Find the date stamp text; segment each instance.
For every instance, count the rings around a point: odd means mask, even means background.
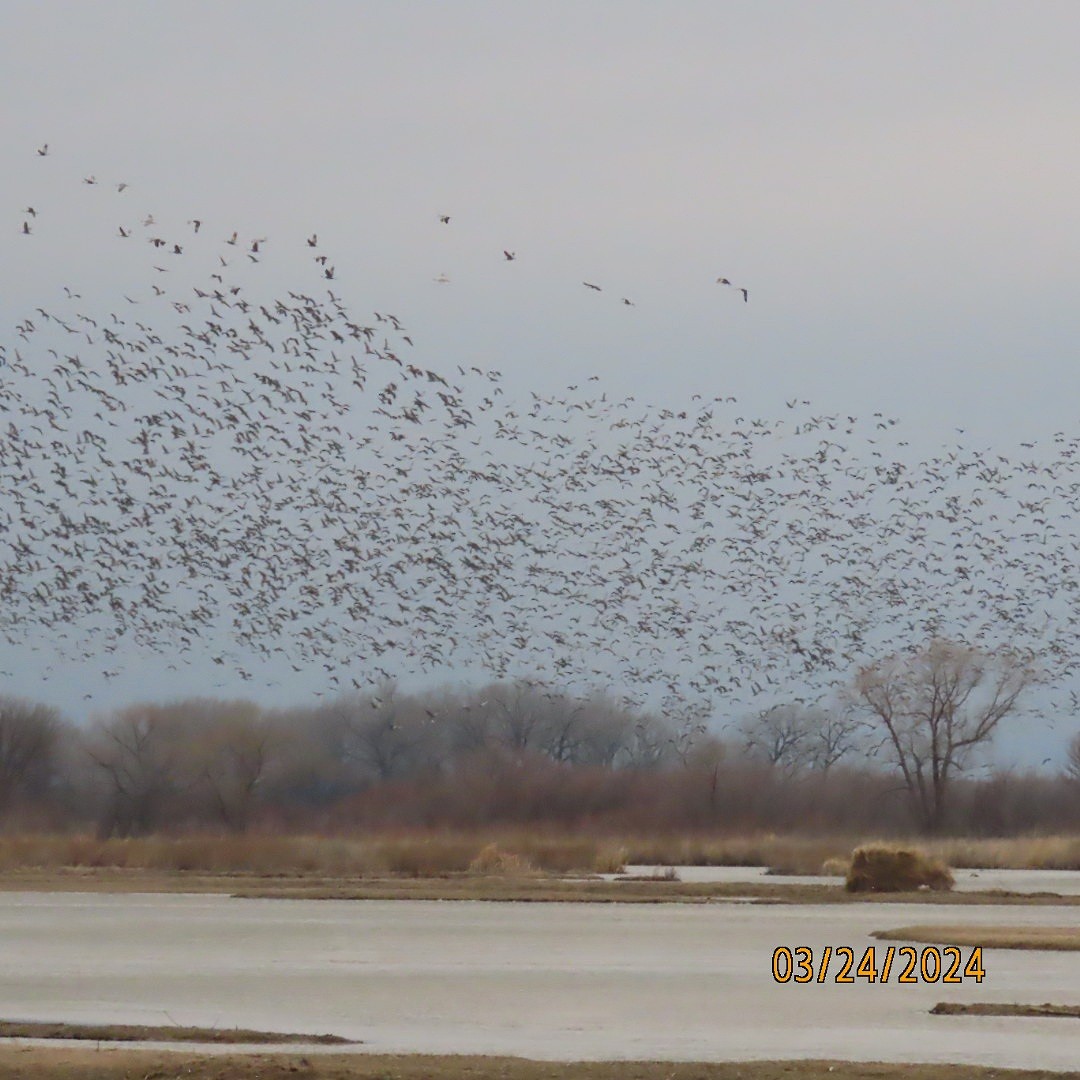
[[[845,946],[825,946],[818,952],[807,946],[778,946],[772,953],[772,976],[775,982],[801,984],[833,982],[840,984],[853,984],[857,982],[910,984],[923,983],[961,984],[966,981],[981,983],[985,977],[981,946],[972,948],[966,960],[961,949],[955,946],[898,947],[891,945],[886,947],[868,946],[859,958],[855,949]]]

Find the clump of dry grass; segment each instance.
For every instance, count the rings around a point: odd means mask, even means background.
[[[596,873],[623,874],[628,861],[626,848],[620,845],[603,845],[599,849],[595,858],[593,868]]]
[[[938,891],[950,890],[954,883],[953,876],[945,864],[917,849],[884,844],[873,844],[855,848],[844,887],[850,892],[894,892],[913,891],[923,887]]]
[[[469,865],[469,873],[477,874],[513,877],[534,876],[539,872],[529,859],[519,854],[503,850],[494,842],[483,847]]]

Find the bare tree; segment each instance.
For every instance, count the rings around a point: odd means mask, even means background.
[[[493,687],[488,697],[493,708],[496,738],[509,750],[519,753],[528,749],[535,749],[548,711],[545,707],[547,694],[541,689],[534,688],[529,682],[519,680],[508,686],[504,685]]]
[[[448,726],[451,752],[455,754],[469,754],[483,749],[493,741],[492,732],[492,719],[489,702],[486,697],[474,696],[466,700],[454,700],[439,707],[438,716],[445,717],[444,723]]]
[[[797,769],[806,763],[807,746],[810,735],[804,712],[798,705],[781,704],[761,711],[743,723],[741,727],[745,749],[754,757],[763,758],[772,765],[792,770]]]
[[[944,823],[951,780],[970,765],[974,754],[991,742],[1001,721],[1016,710],[1022,694],[1037,678],[1032,662],[1008,650],[987,652],[937,638],[912,655],[897,655],[861,669],[855,679],[855,694],[881,735],[881,747],[899,770],[922,829],[927,832],[937,832]]]
[[[611,768],[629,756],[633,738],[634,719],[627,711],[607,702],[599,702],[589,713],[583,737],[579,747],[577,764]]]
[[[239,703],[231,708],[223,707],[191,748],[192,762],[200,787],[204,790],[211,812],[228,830],[241,831],[247,828],[258,793],[277,754],[281,741],[279,734],[259,713],[255,705]]]
[[[677,734],[664,719],[651,714],[645,714],[636,720],[624,751],[626,767],[637,769],[650,769],[664,767],[676,759]]]
[[[430,763],[435,742],[424,718],[424,711],[416,700],[399,695],[393,682],[385,681],[371,697],[345,698],[334,706],[335,713],[342,727],[342,746],[347,757],[367,769],[379,781],[399,778]]]
[[[51,766],[58,740],[60,725],[58,714],[53,710],[42,705],[10,697],[0,697],[0,813],[7,809],[18,792],[32,787],[35,781],[43,781]]]
[[[805,748],[806,759],[811,768],[826,773],[843,759],[862,749],[862,723],[855,710],[848,706],[839,704],[828,707],[815,707],[807,710],[805,716],[806,743]]]
[[[1073,780],[1080,784],[1080,731],[1072,739],[1069,744],[1066,768],[1066,774]]]
[[[586,707],[586,702],[577,701],[563,694],[552,694],[540,737],[541,749],[553,760],[560,763],[576,763],[579,759],[586,728],[583,718]]]
[[[87,752],[105,785],[106,807],[99,824],[101,835],[148,833],[163,820],[165,810],[172,797],[188,778],[181,763],[181,744],[175,737],[173,718],[162,707],[144,705],[131,707],[96,726],[89,736]]]

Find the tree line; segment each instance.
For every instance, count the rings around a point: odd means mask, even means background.
[[[715,732],[701,720],[673,719],[596,696],[581,698],[526,679],[409,695],[390,682],[313,708],[263,709],[248,701],[205,699],[131,705],[77,726],[41,704],[0,696],[0,827],[8,829],[89,828],[104,836],[193,829],[248,830],[543,823],[616,829],[782,829],[944,831],[984,834],[1080,827],[1080,734],[1069,743],[1066,766],[1055,775],[1000,770],[974,778],[971,769],[1037,676],[1023,658],[937,641],[861,669],[847,691],[828,703],[772,705]]]

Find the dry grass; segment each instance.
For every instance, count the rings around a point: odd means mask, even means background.
[[[852,837],[827,837],[783,836],[771,833],[743,836],[663,836],[625,839],[621,841],[626,863],[640,865],[707,866],[763,866],[778,874],[816,874],[824,861],[830,858],[846,858],[856,842]]]
[[[45,834],[0,836],[0,873],[29,870],[102,869],[278,876],[382,877],[388,875],[428,877],[467,872],[488,845],[541,871],[556,873],[614,873],[629,863],[662,866],[764,866],[779,874],[837,873],[861,839],[853,836],[813,837],[765,833],[743,836],[688,835],[684,834],[643,837],[596,837],[556,830],[492,829],[481,832],[401,830],[361,836],[324,836],[253,833],[240,836],[205,833],[104,840],[85,835]],[[1080,835],[989,840],[945,839],[917,843],[929,855],[956,867],[1080,869]]]
[[[99,1042],[184,1042],[218,1044],[306,1044],[333,1045],[354,1044],[352,1040],[329,1034],[313,1035],[268,1032],[248,1029],[187,1027],[172,1025],[95,1025],[29,1021],[0,1021],[0,1038],[81,1040]]]
[[[182,1076],[186,1080],[297,1080],[297,1073],[305,1080],[1059,1080],[1080,1074],[949,1065],[870,1064],[824,1061],[701,1063],[671,1062],[540,1062],[517,1058],[413,1055],[405,1056],[322,1054],[303,1056],[294,1053],[197,1055],[177,1051],[105,1050],[0,1046],[0,1075],[21,1080],[132,1080]]]
[[[976,839],[964,838],[942,839],[922,845],[931,853],[955,868],[1080,870],[1080,835],[1048,836]]]
[[[471,862],[468,869],[470,874],[491,875],[518,878],[538,875],[538,870],[527,857],[500,849],[497,844],[493,843],[484,847]]]
[[[820,868],[820,874],[823,876],[847,878],[850,868],[850,858],[827,858],[822,864]]]
[[[899,940],[930,944],[1028,950],[1080,951],[1080,926],[1068,927],[1019,927],[997,926],[978,927],[930,924],[918,925],[874,932],[871,936],[884,940]]]
[[[28,869],[0,872],[0,891],[204,893],[253,898],[383,900],[396,899],[567,902],[629,902],[633,903],[735,901],[802,904],[891,902],[901,898],[906,903],[927,903],[937,905],[1003,905],[1080,907],[1080,895],[1010,893],[1001,889],[978,892],[848,893],[836,883],[797,883],[763,880],[745,883],[668,881],[664,874],[641,881],[543,875],[517,879],[464,873],[431,877],[228,873],[83,867],[45,870]]]
[[[925,887],[935,891],[944,891],[952,888],[954,881],[951,873],[941,861],[917,849],[883,844],[861,846],[853,852],[844,888],[851,892],[908,892]]]
[[[965,1004],[961,1003],[941,1002],[929,1011],[933,1015],[1017,1016],[1024,1017],[1063,1017],[1080,1018],[1080,1005],[1028,1004],[1006,1003],[975,1003]]]
[[[356,877],[394,875],[425,877],[479,870],[483,850],[495,845],[509,865],[515,858],[521,867],[553,872],[593,872],[619,862],[619,853],[589,837],[519,833],[477,834],[428,832],[420,833],[395,833],[359,838],[249,834],[240,836],[209,834],[102,839],[81,835],[0,836],[0,871],[72,868],[101,868],[212,873],[241,873],[263,875],[327,875]]]
[[[697,866],[766,866],[775,874],[811,875],[845,873],[853,849],[868,841],[856,835],[812,836],[763,833],[739,836],[679,835],[621,839],[626,863]],[[960,838],[896,838],[895,846],[915,846],[953,868],[1080,870],[1080,834],[982,839]]]

